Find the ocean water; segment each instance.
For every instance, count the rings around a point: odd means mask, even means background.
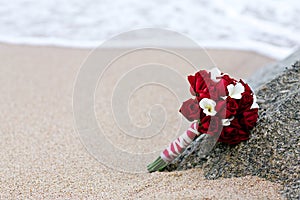
[[[158,0],[147,1],[135,0],[47,0],[0,0],[0,41],[21,44],[68,46],[86,48],[95,47],[111,37],[123,32],[140,28],[165,28],[182,33],[196,41],[202,46],[206,47],[251,50],[279,59],[284,58],[300,46],[300,0],[241,0],[237,1],[233,0],[220,1],[216,0],[188,0],[182,1],[166,0],[162,1]]]

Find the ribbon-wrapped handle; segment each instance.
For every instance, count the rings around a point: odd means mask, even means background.
[[[180,136],[169,145],[160,155],[163,160],[168,163],[172,161],[182,153],[185,149],[185,148],[189,146],[194,139],[200,135],[201,134],[197,131],[199,126],[197,122],[193,122],[195,123],[192,123],[188,130],[187,130]]]
[[[166,149],[162,151],[161,155],[152,163],[147,166],[147,168],[149,172],[160,171],[176,158],[185,150],[185,148],[189,146],[194,139],[200,135],[198,131],[198,126],[199,126],[198,122],[193,122],[187,130],[180,136],[169,145]]]

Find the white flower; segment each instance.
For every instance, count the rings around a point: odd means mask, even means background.
[[[202,108],[204,113],[208,116],[215,116],[217,112],[215,110],[216,102],[214,100],[206,98],[203,98],[199,103],[200,107]]]
[[[253,95],[253,103],[250,108],[251,109],[259,108],[259,105],[257,103],[257,99],[256,95]]]
[[[230,125],[232,120],[235,118],[233,117],[229,119],[222,119],[222,125],[225,126],[229,126]]]
[[[221,75],[221,71],[216,67],[210,70],[207,71],[211,73],[211,80],[213,80],[214,82],[218,82],[221,80],[216,78],[219,77],[223,76]]]
[[[242,97],[242,95],[241,95],[245,90],[244,86],[240,83],[238,83],[235,85],[231,84],[227,86],[227,89],[230,97],[234,99],[241,99]]]

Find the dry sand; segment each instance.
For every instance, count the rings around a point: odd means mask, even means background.
[[[223,179],[211,181],[205,180],[200,169],[168,173],[126,173],[111,169],[100,163],[89,154],[81,142],[79,136],[75,134],[72,110],[72,97],[73,85],[78,71],[82,62],[88,54],[88,50],[47,47],[39,47],[19,46],[0,44],[0,92],[1,96],[0,101],[0,169],[1,173],[0,180],[0,199],[126,199],[151,199],[155,198],[162,199],[176,198],[181,199],[280,199],[279,191],[280,185],[254,177]],[[250,52],[217,50],[209,50],[210,54],[218,65],[222,64],[224,71],[245,78],[258,68],[275,60]],[[244,66],[247,71],[235,66]]]

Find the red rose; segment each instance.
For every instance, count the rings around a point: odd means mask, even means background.
[[[219,138],[218,141],[221,142],[229,144],[237,144],[241,142],[249,139],[249,132],[244,131],[239,123],[238,124],[238,119],[234,119],[233,121],[232,119],[230,126],[224,126],[221,133]]]
[[[230,77],[229,75],[225,74],[222,73],[222,75],[221,79],[223,80],[224,84],[226,87],[231,84],[235,84],[236,82],[236,80],[235,79]]]
[[[206,116],[204,117],[203,117],[199,120],[201,120],[201,124],[200,122],[198,129],[198,132],[203,133],[207,133],[210,123],[211,118],[210,116]]]
[[[253,103],[253,95],[247,92],[248,93],[244,93],[243,92],[242,97],[239,102],[239,112],[244,112],[246,110],[250,109]]]
[[[196,94],[197,96],[204,92],[205,93],[207,93],[208,92],[204,90],[208,88],[207,85],[208,83],[209,85],[211,81],[210,76],[210,75],[207,71],[203,70],[201,70],[198,72],[193,76],[188,76],[188,80],[193,90]]]
[[[198,130],[200,133],[209,134],[213,136],[220,130],[220,119],[218,117],[212,116],[206,116],[202,118]]]
[[[218,101],[216,107],[217,115],[222,118],[230,118],[235,115],[236,115],[238,107],[236,100],[228,96],[226,99],[227,100],[222,100]]]
[[[226,114],[226,118],[229,118],[237,113],[237,110],[239,107],[235,99],[232,98],[228,96],[226,99],[226,107],[227,111]]]
[[[249,138],[249,133],[241,129],[236,128],[229,126],[225,126],[227,127],[224,127],[218,140],[220,142],[226,143],[231,145],[240,143],[242,141],[248,140]]]
[[[190,99],[184,102],[183,103],[179,111],[180,112],[181,112],[186,119],[190,121],[198,120],[200,117],[200,107],[197,101],[198,100]]]
[[[255,109],[250,109],[243,112],[242,115],[243,116],[240,120],[240,122],[247,130],[251,130],[255,125],[257,121],[258,117],[258,110],[257,108]]]
[[[199,103],[203,98],[209,98],[210,99],[211,98],[209,89],[207,88],[206,88],[199,93],[197,93],[197,97],[196,97]]]

